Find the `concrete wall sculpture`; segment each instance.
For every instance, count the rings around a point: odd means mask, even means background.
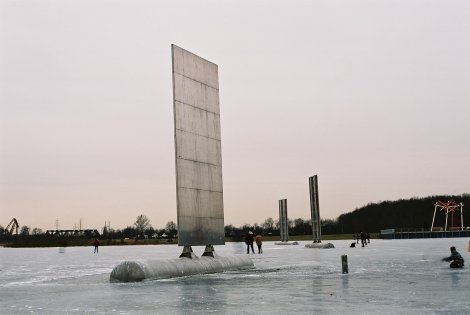
[[[288,242],[288,227],[287,206],[287,199],[281,199],[283,200],[279,200],[279,216],[280,230],[280,234],[281,242]]]
[[[173,90],[175,141],[175,159],[176,169],[178,244],[182,246],[219,245],[224,245],[224,219],[222,173],[221,142],[219,99],[218,66],[200,57],[177,46],[172,44]]]

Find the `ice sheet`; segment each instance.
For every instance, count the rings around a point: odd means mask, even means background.
[[[113,267],[123,260],[150,259],[173,259],[180,254],[182,248],[172,245],[146,246],[100,247],[100,254],[93,254],[93,247],[66,248],[65,253],[59,253],[59,248],[18,249],[0,248],[0,314],[80,314],[85,313],[108,314],[212,314],[400,314],[426,313],[431,314],[470,314],[470,256],[467,250],[469,238],[450,239],[394,240],[371,240],[370,246],[350,248],[352,240],[334,241],[335,249],[310,249],[303,246],[308,242],[300,242],[299,246],[278,246],[271,242],[263,243],[263,254],[250,254],[256,267],[252,270],[203,275],[136,283],[109,283],[109,276]],[[451,245],[455,245],[466,261],[466,268],[459,270],[452,270],[439,259],[450,254],[449,249]],[[228,243],[215,249],[219,255],[246,255],[244,243]],[[343,275],[341,271],[341,257],[348,254],[349,274]],[[194,247],[195,254],[201,255],[204,247]]]

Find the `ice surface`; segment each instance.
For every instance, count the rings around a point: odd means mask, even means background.
[[[283,241],[279,242],[275,242],[274,245],[298,245],[300,244],[296,241]]]
[[[278,246],[271,242],[263,243],[263,254],[249,254],[255,265],[255,269],[134,283],[109,283],[109,276],[112,268],[124,260],[153,259],[172,259],[179,256],[182,248],[172,245],[146,246],[100,247],[100,254],[93,254],[93,247],[66,248],[65,253],[59,253],[58,248],[14,249],[0,247],[0,314],[201,314],[437,314],[470,314],[470,255],[467,251],[469,238],[448,239],[392,240],[371,240],[370,246],[350,248],[352,240],[332,241],[336,248],[325,250],[308,249],[303,246],[308,242],[300,242],[299,246]],[[455,245],[466,261],[466,266],[459,270],[450,269],[440,258],[450,255],[450,245]],[[241,243],[228,243],[224,246],[216,246],[217,253],[222,256],[236,254],[247,255],[245,245]],[[348,254],[349,274],[341,274],[341,257]],[[204,247],[194,247],[194,251],[199,256],[203,253]]]
[[[319,243],[309,242],[311,243],[306,243],[305,246],[307,248],[311,248],[316,249],[314,248],[321,249],[327,249],[334,248],[334,245],[332,243],[328,242]]]

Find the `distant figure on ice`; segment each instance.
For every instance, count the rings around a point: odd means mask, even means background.
[[[462,256],[457,252],[455,247],[453,245],[451,248],[450,246],[451,255],[448,257],[443,258],[442,261],[446,261],[449,262],[450,260],[450,268],[462,268],[464,265],[464,260]]]
[[[98,253],[98,249],[99,245],[100,244],[98,239],[96,237],[93,243],[94,247],[94,253]]]
[[[254,255],[253,241],[254,242],[253,232],[251,231],[249,231],[246,236],[245,238],[245,242],[247,246],[247,254],[249,254],[249,252],[250,246]]]
[[[358,232],[356,235],[356,242],[358,245],[360,237],[359,233]]]
[[[361,232],[360,235],[362,247],[363,247],[367,244],[366,235],[364,232]]]
[[[367,243],[370,244],[370,236],[369,232],[366,232],[366,235]]]
[[[258,253],[261,254],[262,252],[262,236],[259,234],[257,234],[256,238],[255,236],[255,241],[257,245],[258,249]]]

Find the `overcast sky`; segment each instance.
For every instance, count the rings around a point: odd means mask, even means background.
[[[278,218],[278,200],[287,198],[289,218],[310,218],[308,177],[318,173],[321,218],[333,218],[370,202],[442,194],[470,193],[470,1],[395,0],[347,1],[173,1],[43,1],[2,0],[0,4],[0,225],[6,226],[14,216],[23,225],[45,229],[54,228],[57,218],[61,229],[72,228],[82,220],[82,228],[101,228],[107,220],[114,229],[132,225],[139,213],[147,215],[154,227],[163,227],[168,220],[176,221],[176,200],[171,62],[171,43],[175,44],[217,64],[219,69],[225,224],[261,223],[268,217]],[[434,208],[429,205],[430,222]]]

